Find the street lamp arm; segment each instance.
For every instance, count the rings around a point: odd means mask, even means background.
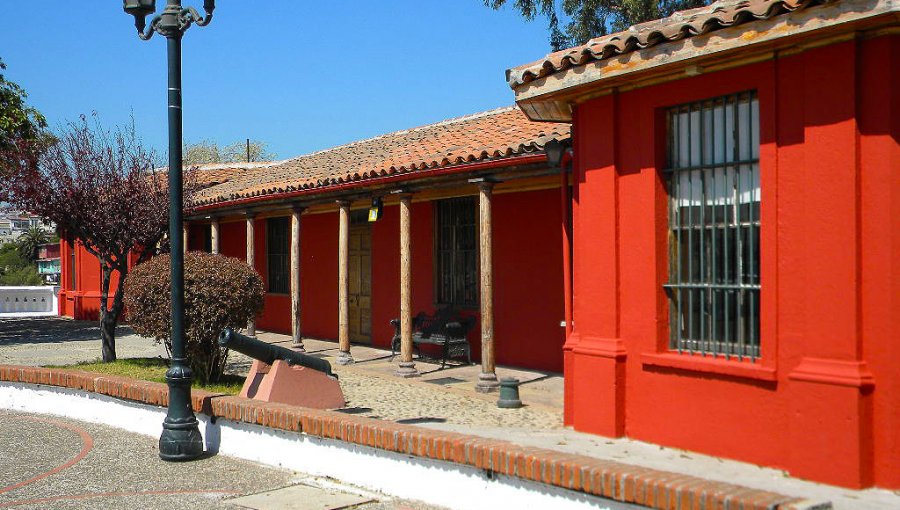
[[[157,14],[152,20],[149,26],[146,31],[142,31],[140,26],[138,30],[138,35],[140,39],[145,40],[149,40],[157,30],[157,26],[161,20],[161,16]]]
[[[206,26],[211,22],[213,14],[210,9],[206,11],[206,16],[201,16],[199,12],[193,7],[188,7],[182,11],[181,15],[186,17],[189,16],[193,23],[197,24],[199,26]]]

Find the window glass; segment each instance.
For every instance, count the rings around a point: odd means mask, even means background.
[[[476,215],[477,207],[475,197],[464,197],[437,201],[436,206],[435,252],[436,266],[436,286],[435,293],[438,304],[469,307],[478,306],[478,242],[476,224]]]
[[[290,294],[290,217],[268,218],[266,233],[268,288],[269,293]]]
[[[759,356],[760,230],[759,118],[757,93],[751,91],[673,107],[667,111],[667,187],[669,195],[669,279],[665,286],[670,300],[670,347],[675,350],[717,355],[755,358]]]

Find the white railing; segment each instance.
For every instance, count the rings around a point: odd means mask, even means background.
[[[58,293],[60,288],[56,286],[12,287],[0,286],[0,316],[9,316],[54,315],[58,313]]]

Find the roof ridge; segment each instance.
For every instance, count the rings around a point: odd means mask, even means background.
[[[271,166],[278,166],[282,164],[296,161],[313,156],[363,144],[390,137],[396,136],[445,125],[451,125],[466,121],[498,114],[520,109],[517,105],[513,104],[508,106],[500,107],[489,110],[447,119],[433,123],[395,131],[374,136],[369,138],[357,140],[343,144],[300,155],[277,162],[272,162]]]

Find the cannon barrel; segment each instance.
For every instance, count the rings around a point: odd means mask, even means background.
[[[277,360],[282,360],[291,365],[297,365],[313,369],[322,372],[328,376],[337,379],[337,375],[332,372],[331,364],[325,360],[294,351],[280,346],[272,345],[236,332],[229,328],[224,328],[217,341],[221,347],[231,349],[246,355],[269,365],[273,364]]]

